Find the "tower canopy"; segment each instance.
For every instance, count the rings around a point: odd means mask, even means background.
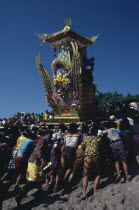
[[[98,35],[96,36],[94,36],[90,38],[85,37],[79,34],[72,30],[71,30],[70,26],[71,22],[69,21],[67,21],[71,19],[66,19],[65,22],[66,25],[65,25],[64,29],[55,33],[45,34],[36,34],[37,36],[47,42],[50,42],[52,46],[57,47],[55,46],[59,46],[66,42],[74,41],[74,40],[78,43],[80,47],[87,47],[89,45],[93,44],[98,37]],[[70,24],[68,23],[70,22]]]

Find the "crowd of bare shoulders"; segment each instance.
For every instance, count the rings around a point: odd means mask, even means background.
[[[132,181],[132,176],[138,174],[139,154],[139,112],[135,107],[131,107],[128,105],[124,105],[119,108],[112,107],[110,110],[101,110],[99,114],[90,121],[84,121],[76,123],[62,124],[52,124],[51,120],[54,116],[47,111],[42,115],[31,113],[33,114],[21,113],[16,116],[17,117],[0,119],[0,208],[1,208],[3,200],[7,198],[8,190],[12,184],[12,187],[14,184],[14,189],[13,193],[17,194],[15,198],[18,207],[22,200],[30,189],[37,187],[40,193],[43,189],[41,187],[45,184],[45,191],[49,193],[60,191],[62,188],[64,193],[73,191],[73,186],[80,182],[82,183],[82,190],[81,199],[85,199],[87,195],[87,188],[88,180],[94,180],[93,189],[95,194],[101,179],[105,177],[107,181],[116,183],[121,182],[128,182]],[[24,183],[22,188],[19,186]]]

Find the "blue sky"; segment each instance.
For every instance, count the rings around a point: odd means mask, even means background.
[[[61,0],[59,1],[55,0],[51,1],[45,0],[1,0],[0,3],[0,118],[6,117],[10,117],[19,111],[23,111],[39,113],[43,112],[47,109],[50,109],[45,100],[45,93],[41,78],[36,68],[35,59],[36,55],[40,52],[43,63],[48,70],[51,71],[50,65],[53,60],[53,50],[49,45],[49,43],[44,44],[42,48],[38,47],[42,40],[33,34],[35,33],[49,33],[61,30],[64,26],[64,18],[72,18],[72,29],[84,36],[90,37],[94,35],[100,34],[94,46],[88,48],[88,57],[95,57],[94,79],[94,83],[98,85],[99,91],[104,92],[110,91],[112,92],[116,91],[120,93],[126,94],[129,92],[132,94],[139,94],[139,46],[139,0],[88,0],[84,1],[74,0],[67,1]]]

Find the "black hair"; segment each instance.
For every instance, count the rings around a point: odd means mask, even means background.
[[[78,132],[77,131],[77,127],[79,126],[75,123],[72,123],[70,124],[68,129],[70,133]]]
[[[98,128],[96,127],[92,127],[91,130],[91,132],[90,132],[92,136],[97,136],[98,132]]]
[[[117,129],[115,128],[117,128],[117,124],[116,123],[112,121],[108,121],[106,125],[105,124],[106,129],[113,128]]]
[[[65,125],[66,124],[60,124],[59,126],[59,130],[60,128],[62,133],[63,132],[64,133],[67,128]]]
[[[29,138],[33,140],[36,138],[36,134],[32,132],[28,129],[25,131],[21,133],[27,138]]]
[[[45,136],[46,135],[46,131],[45,130],[41,130],[37,133],[41,136]]]

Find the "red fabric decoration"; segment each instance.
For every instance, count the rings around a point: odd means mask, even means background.
[[[70,109],[63,109],[62,112],[62,114],[69,114],[70,113]]]

